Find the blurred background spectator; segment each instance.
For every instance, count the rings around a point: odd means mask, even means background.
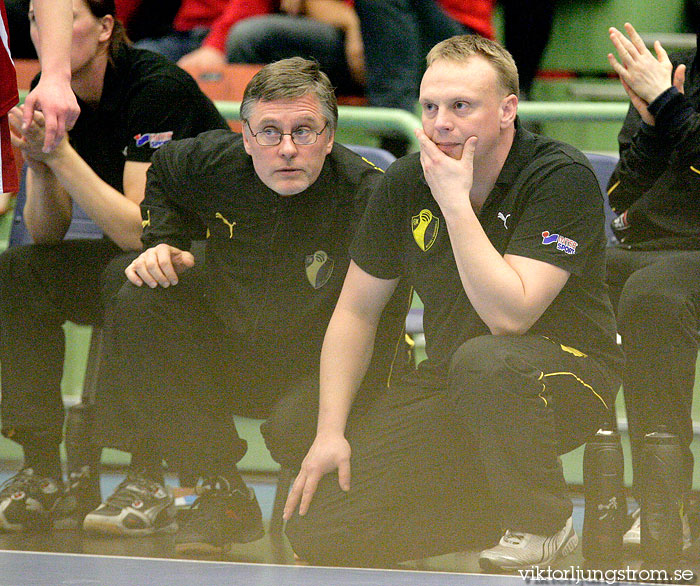
[[[136,46],[157,52],[186,68],[201,69],[217,69],[228,63],[267,63],[296,55],[316,59],[342,93],[359,93],[364,82],[364,58],[359,23],[351,0],[184,0],[170,4],[165,11],[152,0],[117,0],[129,33]]]
[[[554,18],[555,0],[537,0],[533,1],[513,0],[499,0],[503,10],[504,42],[506,48],[512,55],[517,65],[519,74],[521,99],[528,99],[543,55],[550,37]]]
[[[37,59],[36,52],[30,38],[30,31],[28,15],[30,0],[5,0],[5,4],[8,21],[7,25],[9,33],[12,55],[13,59]]]
[[[171,32],[174,18],[180,8],[181,0],[169,0],[165,3],[161,0],[115,0],[116,13],[118,19],[124,24],[129,39],[134,42],[147,38],[158,38]]]
[[[246,19],[234,25],[228,35],[226,49],[228,61],[235,63],[267,63],[294,56],[313,58],[318,62],[341,94],[362,94],[365,81],[364,51],[359,21],[351,0],[287,0],[280,3],[280,12]]]

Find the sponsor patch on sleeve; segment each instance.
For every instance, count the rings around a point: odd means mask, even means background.
[[[158,148],[172,140],[173,131],[164,131],[166,132],[150,133],[138,134],[134,136],[134,139],[137,147],[141,147],[147,145],[154,149]]]
[[[548,231],[544,231],[541,233],[542,237],[542,244],[545,245],[556,244],[556,249],[564,252],[567,254],[571,255],[575,254],[578,243],[573,240],[557,234],[552,234]]]

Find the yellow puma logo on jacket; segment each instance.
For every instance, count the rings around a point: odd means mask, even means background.
[[[220,219],[225,225],[229,227],[229,238],[232,239],[233,237],[233,228],[236,224],[236,221],[230,222],[219,212],[218,211],[215,215],[215,219]]]

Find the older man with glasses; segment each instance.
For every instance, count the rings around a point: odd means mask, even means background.
[[[338,109],[331,84],[315,63],[294,57],[265,66],[248,85],[242,103],[243,136],[226,131],[213,131],[163,147],[153,159],[142,206],[144,251],[125,271],[130,282],[122,288],[112,309],[113,333],[107,344],[107,365],[102,369],[95,414],[102,444],[132,452],[132,466],[123,484],[83,521],[86,530],[119,535],[138,535],[177,530],[172,496],[163,483],[162,459],[183,478],[197,480],[197,498],[188,521],[174,538],[177,553],[205,553],[263,537],[261,514],[254,492],[247,487],[236,467],[247,447],[237,434],[232,413],[267,418],[283,396],[295,395],[308,420],[295,438],[300,461],[314,436],[318,387],[318,365],[323,334],[338,297],[349,262],[348,248],[369,196],[381,175],[377,168],[334,141]],[[367,383],[387,377],[401,331],[406,295],[387,316],[387,326],[377,339],[378,356]],[[189,252],[193,240],[206,240],[205,261]]]

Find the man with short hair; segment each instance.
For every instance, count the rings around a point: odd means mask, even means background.
[[[321,360],[321,387],[317,433],[286,503],[287,534],[296,553],[311,563],[377,563],[448,552],[458,544],[455,534],[468,531],[463,519],[481,503],[446,500],[427,517],[422,512],[431,494],[452,482],[450,476],[461,477],[463,493],[483,482],[503,533],[499,543],[483,549],[478,559],[483,569],[509,571],[551,562],[572,552],[578,541],[572,526],[572,508],[558,455],[584,443],[610,414],[619,383],[621,355],[615,343],[615,322],[603,281],[605,244],[602,199],[594,174],[584,155],[571,146],[525,131],[517,121],[518,74],[511,56],[498,44],[480,36],[455,36],[436,45],[429,54],[420,92],[423,128],[416,132],[422,149],[393,163],[370,202],[350,251],[352,259],[343,290],[326,333]],[[419,365],[417,378],[394,385],[370,418],[346,429],[348,410],[370,354],[372,336],[384,304],[400,281],[410,283],[423,302],[427,360]],[[455,518],[436,530],[430,519],[447,514]],[[455,429],[475,451],[475,456],[455,440]],[[401,497],[400,505],[385,498],[388,491]],[[438,452],[434,446],[442,436],[450,438]],[[472,469],[465,479],[461,468]]]
[[[300,414],[307,420],[284,439],[299,442],[299,461],[312,441],[318,383],[317,372],[322,339],[349,264],[348,247],[368,197],[381,175],[377,168],[334,141],[338,109],[331,84],[316,63],[297,57],[266,65],[247,85],[241,107],[243,137],[216,130],[161,148],[149,170],[143,211],[145,251],[125,270],[129,280],[115,300],[107,364],[103,370],[97,399],[98,423],[104,444],[132,452],[132,467],[126,479],[104,503],[85,518],[85,529],[117,535],[138,535],[175,530],[173,499],[163,484],[161,458],[186,478],[198,479],[198,497],[188,522],[174,539],[178,553],[214,552],[233,543],[250,542],[263,536],[260,510],[253,491],[248,489],[236,467],[247,446],[237,435],[232,413],[266,418],[285,394],[302,395]],[[378,337],[377,358],[370,381],[386,380],[400,336],[408,294],[392,313],[390,325]],[[189,250],[192,240],[206,239],[205,261],[196,260]],[[118,374],[121,364],[129,364],[129,373]]]

